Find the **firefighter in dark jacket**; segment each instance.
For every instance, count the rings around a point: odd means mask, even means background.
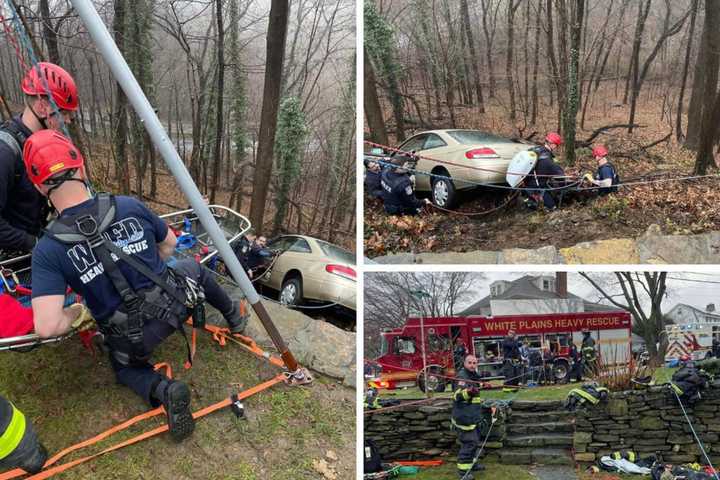
[[[581,346],[581,352],[584,370],[586,372],[590,375],[593,376],[597,374],[597,354],[595,346],[595,341],[592,337],[590,331],[587,329],[582,330],[583,338]]]
[[[458,477],[466,480],[470,480],[474,478],[472,471],[479,471],[485,469],[482,465],[474,462],[475,456],[480,444],[480,433],[482,422],[482,402],[479,389],[481,378],[477,373],[478,359],[473,355],[468,355],[464,360],[464,367],[456,374],[457,380],[457,386],[453,396],[453,406],[451,424],[458,433],[458,438],[460,445],[457,461],[457,469]]]
[[[577,383],[582,381],[583,371],[582,357],[576,345],[573,341],[570,346],[569,357],[571,361],[571,368],[569,374],[570,382],[574,379]]]
[[[59,130],[63,122],[67,126],[72,122],[74,113],[78,108],[77,88],[71,75],[59,66],[41,61],[37,66],[30,69],[22,80],[21,87],[24,94],[25,108],[22,114],[11,119],[0,125],[0,251],[13,252],[29,252],[35,246],[46,221],[49,210],[47,201],[35,188],[26,175],[22,157],[22,151],[26,140],[34,132],[45,129]],[[59,118],[48,98],[46,84],[62,118]]]
[[[381,184],[381,177],[383,169],[380,164],[376,161],[365,159],[364,164],[366,169],[364,183],[365,189],[365,193],[374,199],[382,199],[383,191]]]
[[[515,331],[511,329],[503,341],[501,345],[503,356],[503,376],[505,377],[504,384],[511,386],[516,386],[519,384],[521,373],[521,361],[520,342],[516,339]]]
[[[381,177],[382,197],[386,213],[394,215],[414,215],[419,213],[424,205],[432,203],[428,199],[420,200],[415,196],[413,182],[410,174],[410,170],[415,168],[417,162],[416,158],[410,155],[399,155],[395,161],[395,167],[386,169],[382,172]]]
[[[550,132],[546,135],[544,146],[533,147],[531,150],[537,154],[538,158],[537,162],[534,168],[527,177],[526,184],[527,188],[537,188],[537,190],[529,192],[526,201],[526,205],[532,209],[536,209],[543,205],[546,210],[553,210],[557,207],[555,199],[551,191],[545,190],[552,187],[551,180],[553,176],[564,176],[564,170],[554,160],[554,152],[563,142],[562,137],[558,134],[554,132]]]

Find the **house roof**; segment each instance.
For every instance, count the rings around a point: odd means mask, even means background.
[[[706,316],[720,317],[720,312],[709,312],[700,308],[690,305],[682,303],[678,303],[670,309],[666,315],[668,315],[672,313],[679,308],[685,308],[694,312],[701,315]]]
[[[488,295],[465,309],[458,315],[480,315],[483,308],[490,308],[490,304],[491,300],[508,300],[559,299],[563,298],[555,292],[540,289],[532,281],[539,277],[535,276],[526,275],[516,280],[507,282],[511,285],[502,294],[494,296]],[[588,301],[578,296],[568,292],[567,298],[583,301],[585,312],[619,311],[618,308]]]

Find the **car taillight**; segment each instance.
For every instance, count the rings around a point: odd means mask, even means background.
[[[333,274],[352,280],[356,280],[356,273],[353,268],[341,265],[329,264],[325,266],[326,272]]]
[[[498,154],[491,148],[483,147],[485,148],[480,148],[467,151],[465,155],[467,159],[472,159],[495,158],[499,158]]]

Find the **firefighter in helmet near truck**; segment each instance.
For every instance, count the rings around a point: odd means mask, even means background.
[[[584,373],[589,376],[593,376],[597,374],[597,356],[595,340],[592,337],[589,329],[583,329],[582,331],[583,337],[581,347],[582,360]]]
[[[473,480],[472,471],[479,471],[484,470],[484,466],[475,461],[475,456],[480,444],[480,432],[482,424],[482,400],[480,396],[480,386],[482,379],[477,373],[478,361],[474,355],[467,355],[464,360],[463,368],[456,374],[456,389],[453,395],[453,406],[451,424],[458,434],[458,440],[460,444],[457,461],[457,469],[458,477],[465,480]]]
[[[517,386],[520,380],[522,367],[520,346],[522,345],[517,338],[514,330],[510,329],[507,336],[503,341],[501,345],[503,357],[503,376],[505,377],[504,384],[510,386]]]

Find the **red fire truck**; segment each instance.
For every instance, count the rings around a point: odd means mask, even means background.
[[[454,376],[453,349],[457,339],[461,339],[468,351],[479,358],[478,374],[489,380],[501,378],[502,357],[501,342],[511,328],[531,350],[541,352],[543,360],[549,363],[549,371],[556,382],[564,383],[569,380],[570,363],[569,358],[570,342],[574,342],[579,348],[582,340],[582,330],[589,329],[599,349],[599,357],[605,363],[628,363],[631,357],[631,316],[623,311],[497,316],[490,317],[476,316],[464,317],[408,318],[404,326],[382,332],[381,355],[374,360],[381,368],[381,373],[369,383],[375,387],[390,389],[417,384],[423,391],[427,388],[439,392],[444,391],[449,377]]]

